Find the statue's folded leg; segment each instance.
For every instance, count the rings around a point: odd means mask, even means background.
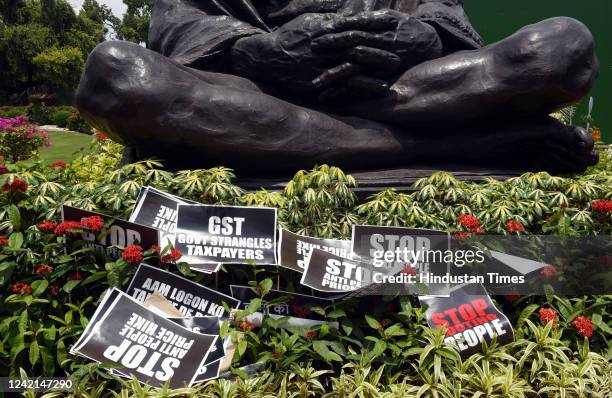
[[[349,105],[343,108],[344,112],[400,126],[413,126],[418,123],[430,126],[453,126],[490,121],[499,123],[503,119],[512,119],[532,115],[545,115],[579,100],[589,92],[598,74],[598,65],[593,37],[588,28],[574,18],[558,17],[527,26],[505,39],[477,50],[459,52],[420,64],[404,73],[394,85],[388,95]]]
[[[328,163],[349,169],[381,168],[402,165],[465,163],[500,166],[505,165],[554,171],[580,170],[588,164],[585,157],[565,148],[576,139],[576,131],[547,118],[536,119],[516,125],[508,123],[501,127],[484,125],[478,128],[456,129],[454,135],[438,134],[429,128],[398,129],[382,123],[351,117],[340,117],[297,106],[264,93],[252,82],[235,76],[197,71],[183,66],[157,53],[127,42],[106,42],[97,47],[89,58],[77,94],[78,107],[87,119],[115,139],[137,149],[139,157],[150,156],[162,159],[171,167],[204,167],[224,165],[237,169],[241,175],[268,173],[286,174],[321,163]]]

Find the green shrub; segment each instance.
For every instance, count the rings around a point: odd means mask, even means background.
[[[28,114],[28,108],[26,107],[12,106],[8,107],[0,107],[0,117],[5,118],[13,118],[19,116],[27,116]]]
[[[47,125],[51,123],[50,114],[43,100],[43,98],[37,95],[30,96],[30,104],[28,107],[28,111],[27,116],[29,117],[30,121],[39,125]]]
[[[70,130],[79,132],[90,135],[93,134],[92,127],[82,118],[78,112],[73,112],[69,117],[67,121],[66,127]]]
[[[56,126],[64,128],[67,127],[69,118],[71,117],[73,113],[69,111],[63,110],[58,110],[54,112],[53,112],[50,117],[52,124],[56,125]]]

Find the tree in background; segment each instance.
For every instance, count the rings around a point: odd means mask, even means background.
[[[149,23],[153,0],[122,0],[127,6],[127,10],[116,30],[117,38],[138,43],[147,43]]]
[[[32,93],[46,93],[64,97],[70,97],[78,82],[85,60],[92,49],[120,24],[120,20],[114,16],[109,8],[98,3],[94,0],[85,0],[81,11],[77,14],[66,0],[0,0],[0,104],[4,102],[25,103]]]

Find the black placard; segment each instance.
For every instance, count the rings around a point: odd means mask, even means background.
[[[438,275],[442,276],[449,273],[449,264],[443,259],[450,253],[450,236],[448,232],[425,229],[380,226],[354,225],[352,235],[352,250],[355,256],[377,268],[386,268],[388,274],[395,275],[409,267],[413,268],[416,275],[423,276]],[[434,295],[448,295],[448,284],[420,283],[409,287],[415,293],[423,294]],[[398,287],[388,285],[383,287],[384,292],[391,294]]]
[[[195,202],[163,192],[151,187],[143,187],[140,192],[129,221],[156,229],[160,232],[161,247],[164,248],[169,244],[174,245],[176,229],[177,210],[179,204],[194,204]]]
[[[493,337],[497,335],[497,342],[503,345],[511,343],[514,339],[514,332],[511,324],[506,316],[496,308],[483,286],[476,283],[459,287],[452,290],[449,297],[419,297],[420,302],[427,305],[426,318],[431,328],[439,328],[446,327],[447,331],[445,340],[450,343],[454,343],[458,346],[461,356],[466,358],[481,351],[483,340],[490,344]]]
[[[276,222],[277,210],[273,208],[199,205],[187,205],[179,204],[178,209],[177,229],[175,247],[183,252],[183,260],[190,264],[231,263],[252,262],[256,264],[276,264]]]
[[[375,280],[374,275],[384,273],[386,270],[382,268],[376,268],[371,265],[354,259],[350,260],[319,249],[313,249],[301,279],[302,284],[320,292],[333,293],[347,293],[352,292],[372,286]]]
[[[219,335],[220,331],[219,318],[217,317],[205,316],[207,317],[196,317],[168,318],[178,324],[194,332],[210,335]],[[225,353],[222,339],[218,339],[216,344],[212,348],[207,358],[207,362],[213,362],[219,359],[222,359]]]
[[[194,382],[197,383],[204,382],[218,377],[221,363],[225,355],[225,349],[223,339],[219,337],[211,348],[206,359],[206,363],[201,366]],[[168,318],[172,321],[194,332],[209,335],[219,335],[220,331],[219,318],[215,317],[185,317],[183,318]]]
[[[142,246],[145,250],[149,249],[154,245],[159,245],[159,235],[158,231],[152,228],[123,220],[114,218],[98,213],[63,205],[62,208],[62,220],[80,222],[84,218],[94,216],[100,216],[107,224],[110,220],[114,220],[108,229],[108,233],[96,235],[95,233],[83,230],[82,237],[84,240],[92,242],[92,246],[98,250],[104,250],[110,258],[115,259],[121,257],[122,251],[112,246],[124,247],[135,244]]]
[[[317,238],[296,234],[284,229],[280,229],[280,235],[278,253],[279,265],[299,272],[303,272],[313,249],[318,249],[323,250],[347,259],[351,257],[351,241],[345,240],[327,239]]]
[[[195,333],[145,308],[128,296],[119,291],[105,312],[78,346],[77,353],[102,363],[112,363],[120,366],[117,371],[126,375],[132,375],[142,382],[159,388],[169,380],[170,388],[179,388],[191,385],[195,380],[200,368],[206,361],[206,356],[218,337]]]
[[[222,306],[224,302],[231,308],[237,308],[241,302],[231,297],[172,273],[146,264],[141,264],[132,279],[126,293],[143,303],[153,292],[157,291],[168,300],[174,304],[179,311],[188,317],[213,316],[225,318],[229,315]]]

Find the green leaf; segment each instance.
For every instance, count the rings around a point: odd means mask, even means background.
[[[372,317],[368,315],[365,315],[366,322],[367,322],[370,327],[377,330],[381,330],[382,329],[382,325],[377,320]]]
[[[21,216],[19,210],[16,205],[12,205],[8,207],[7,211],[13,230],[18,231],[21,229]]]
[[[67,282],[63,287],[63,289],[66,293],[70,293],[75,287],[81,283],[81,280],[75,280]]]
[[[15,232],[10,235],[9,240],[9,247],[12,249],[20,249],[22,246],[24,241],[23,234],[20,232]]]
[[[188,263],[184,262],[179,262],[178,264],[177,262],[177,267],[180,273],[185,276],[191,276],[195,275],[191,272],[191,270],[189,266]]]
[[[103,271],[99,271],[89,276],[82,281],[82,285],[84,286],[90,283],[94,282],[103,278],[105,278],[107,273]]]
[[[44,279],[40,280],[33,281],[31,285],[32,289],[32,295],[37,296],[41,294],[47,289],[48,285],[48,281]]]
[[[334,352],[330,351],[328,347],[324,341],[317,340],[313,342],[313,347],[314,351],[320,355],[324,360],[328,362],[333,361],[342,361],[342,359],[339,355]]]
[[[18,328],[22,333],[26,331],[27,330],[28,318],[28,313],[27,309],[23,311],[19,318],[18,324]]]
[[[273,286],[273,282],[272,279],[268,278],[265,278],[260,284],[260,285],[262,288],[262,296],[268,294],[271,290]]]
[[[327,317],[331,319],[336,319],[342,317],[346,317],[346,313],[344,310],[340,309],[336,309],[327,314]]]
[[[373,350],[372,348],[371,354],[374,356],[378,356],[382,354],[383,354],[387,347],[387,343],[382,340],[378,340],[375,344]]]
[[[55,369],[55,358],[51,354],[48,348],[43,346],[44,347],[40,347],[40,352],[42,360],[43,372],[43,376],[53,376]]]
[[[38,361],[40,355],[40,351],[39,346],[36,340],[35,340],[30,344],[29,353],[29,360],[31,365],[35,365]]]
[[[247,347],[247,340],[244,338],[239,342],[238,347],[238,353],[240,357],[242,357],[246,351]]]
[[[249,305],[245,311],[248,315],[250,315],[256,312],[260,309],[262,304],[262,300],[259,298],[255,298],[250,301]]]
[[[398,323],[391,326],[384,331],[384,334],[389,337],[393,337],[406,335],[407,334],[405,330],[403,329],[401,324]]]

